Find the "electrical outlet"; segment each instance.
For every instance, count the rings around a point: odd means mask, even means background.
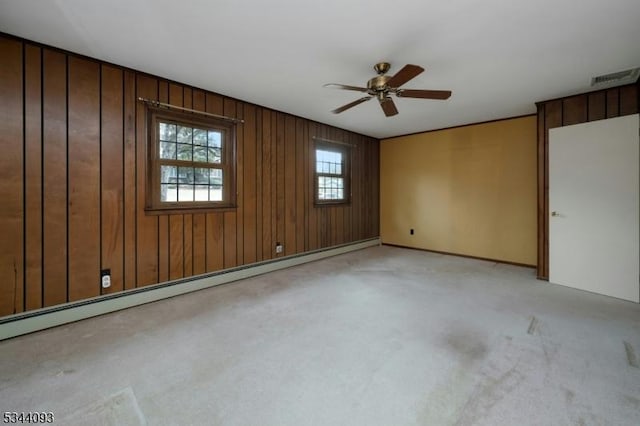
[[[111,286],[111,282],[110,269],[105,269],[101,271],[101,285],[104,290],[104,288],[108,288]]]
[[[410,230],[410,235],[414,235],[414,230],[412,227]]]
[[[277,255],[278,254],[283,253],[283,245],[278,242],[276,242],[275,250]]]

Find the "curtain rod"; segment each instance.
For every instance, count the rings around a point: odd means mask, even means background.
[[[338,141],[328,139],[315,136],[313,136],[312,139],[318,141],[325,142],[342,145],[353,147],[355,147],[358,145],[349,143]]]
[[[182,111],[194,113],[207,116],[221,119],[238,123],[244,123],[244,120],[205,112],[188,108],[181,107],[161,102],[140,97],[138,97],[138,100],[154,106],[160,106],[173,109],[177,109]]]

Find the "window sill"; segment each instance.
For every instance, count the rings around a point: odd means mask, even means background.
[[[314,207],[318,208],[327,207],[346,206],[348,206],[351,204],[350,200],[345,201],[341,200],[339,201],[324,201],[320,202],[316,201],[314,203]]]
[[[151,216],[167,215],[186,214],[198,214],[215,213],[233,211],[237,211],[237,206],[231,206],[227,206],[213,207],[186,207],[150,208],[145,208],[145,214]]]

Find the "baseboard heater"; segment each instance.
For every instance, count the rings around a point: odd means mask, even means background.
[[[332,247],[284,257],[223,270],[215,272],[167,282],[147,287],[133,289],[113,294],[100,296],[89,299],[12,315],[0,318],[0,340],[6,339],[108,313],[160,300],[255,276],[330,257],[374,246],[380,245],[379,237],[355,242]]]

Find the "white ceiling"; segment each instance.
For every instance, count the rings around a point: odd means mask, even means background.
[[[593,76],[640,66],[640,0],[452,0],[435,2],[423,0],[316,0],[272,0],[268,2],[240,0],[49,0],[0,0],[0,31],[30,39],[318,121],[380,138],[536,112],[533,102],[588,91]],[[427,69],[403,88],[453,90],[453,96],[447,101],[396,99],[399,115],[387,119],[376,102],[368,102],[335,116],[330,110],[361,97],[361,93],[323,88],[324,82],[362,86],[375,74],[371,66],[382,60],[392,63],[391,75],[409,62]]]

